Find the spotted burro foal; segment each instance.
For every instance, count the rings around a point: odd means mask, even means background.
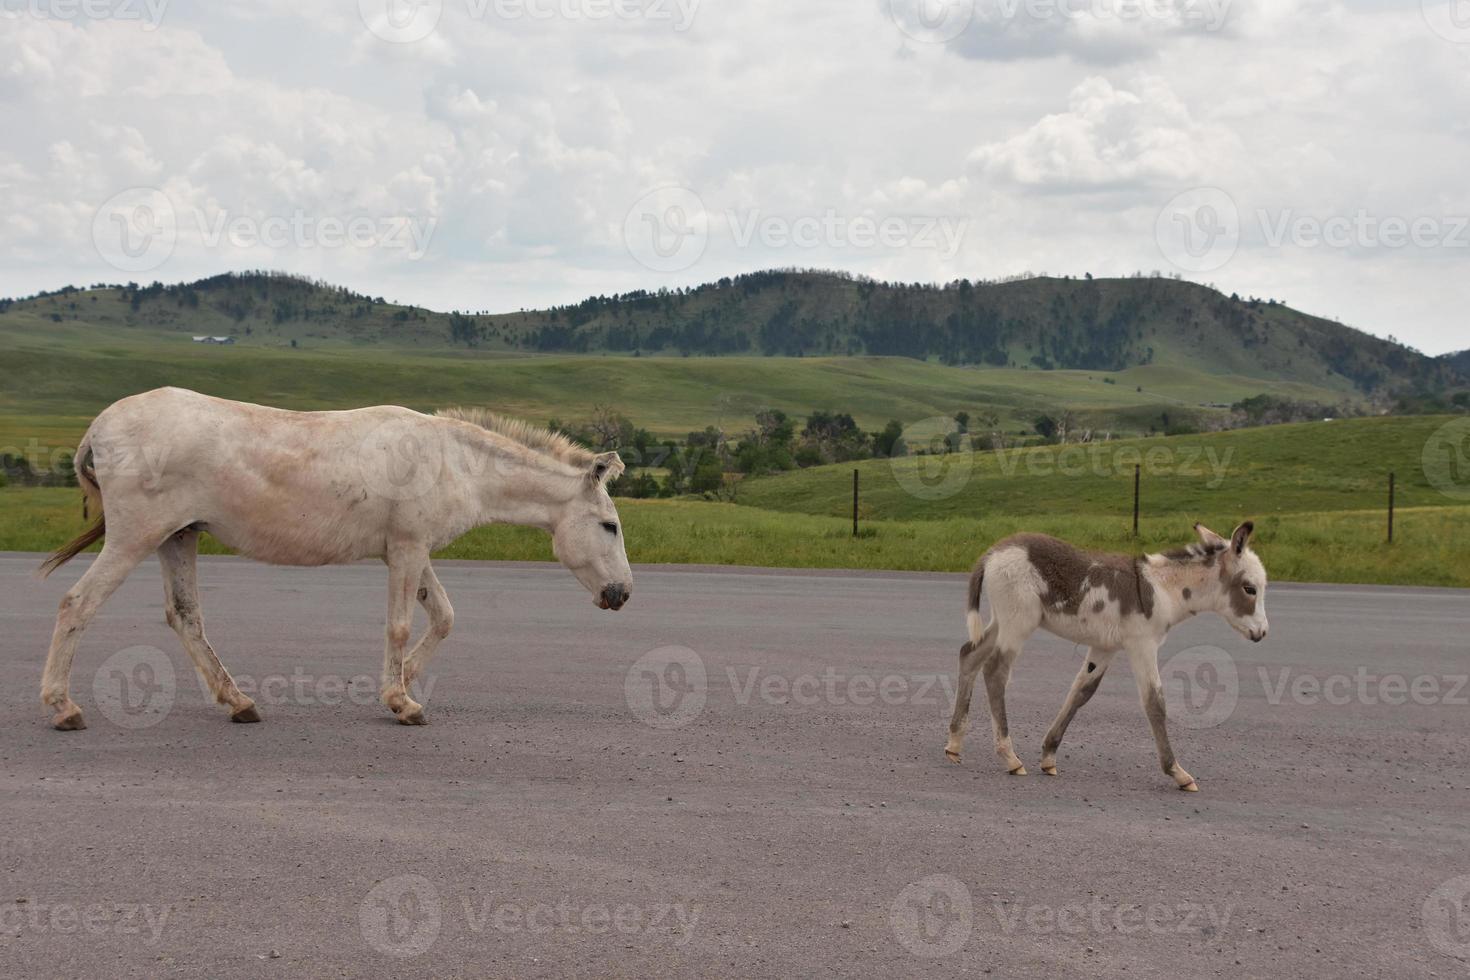
[[[997,754],[1011,775],[1027,774],[1014,752],[1006,718],[1005,689],[1013,665],[1028,637],[1039,628],[1091,649],[1044,741],[1041,767],[1044,774],[1057,775],[1056,754],[1067,727],[1079,708],[1092,697],[1116,652],[1125,650],[1156,742],[1162,768],[1183,791],[1199,791],[1196,781],[1176,760],[1167,737],[1165,703],[1157,656],[1168,630],[1200,612],[1216,611],[1236,630],[1258,643],[1269,631],[1264,602],[1267,578],[1264,566],[1249,546],[1253,525],[1248,522],[1237,527],[1229,541],[1201,525],[1194,525],[1201,542],[1176,551],[1140,556],[1087,553],[1057,539],[1037,534],[1020,534],[999,542],[981,557],[970,579],[968,603],[969,641],[961,648],[958,692],[946,750],[947,758],[959,763],[975,676],[983,670],[990,706]],[[982,586],[988,591],[993,615],[988,625],[982,623],[980,612]]]

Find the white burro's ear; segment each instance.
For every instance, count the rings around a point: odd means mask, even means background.
[[[625,470],[625,465],[617,452],[608,452],[596,456],[588,473],[588,477],[591,482],[598,485],[602,485],[621,476]]]
[[[1231,546],[1235,554],[1239,555],[1243,553],[1248,544],[1254,529],[1253,522],[1247,521],[1238,526],[1232,534]]]
[[[1227,546],[1225,539],[1210,529],[1199,523],[1195,523],[1194,528],[1202,543],[1209,548],[1216,549],[1222,549]]]

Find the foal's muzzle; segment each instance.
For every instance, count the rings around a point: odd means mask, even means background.
[[[614,583],[605,587],[599,595],[597,605],[604,610],[620,610],[628,600],[631,594],[630,590],[621,583]]]

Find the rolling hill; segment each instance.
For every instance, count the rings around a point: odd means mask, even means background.
[[[36,335],[68,326],[84,328],[92,340],[119,341],[134,332],[187,343],[188,335],[229,335],[248,346],[381,348],[498,353],[833,357],[880,356],[1036,371],[1118,372],[1144,365],[1299,384],[1348,398],[1440,390],[1459,381],[1456,365],[1269,300],[1229,297],[1202,285],[1163,278],[1093,279],[1031,278],[1002,283],[888,284],[827,272],[772,271],[747,275],[686,290],[591,297],[573,306],[502,314],[436,313],[300,278],[266,273],[228,274],[188,284],[99,286],[0,302],[0,322]]]

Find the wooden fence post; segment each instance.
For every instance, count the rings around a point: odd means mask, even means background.
[[[1141,466],[1136,463],[1135,468],[1134,495],[1133,504],[1133,535],[1135,539],[1139,537],[1140,499],[1141,479]]]
[[[1393,545],[1394,537],[1394,519],[1396,482],[1395,473],[1390,472],[1389,477],[1388,520],[1388,543]]]

